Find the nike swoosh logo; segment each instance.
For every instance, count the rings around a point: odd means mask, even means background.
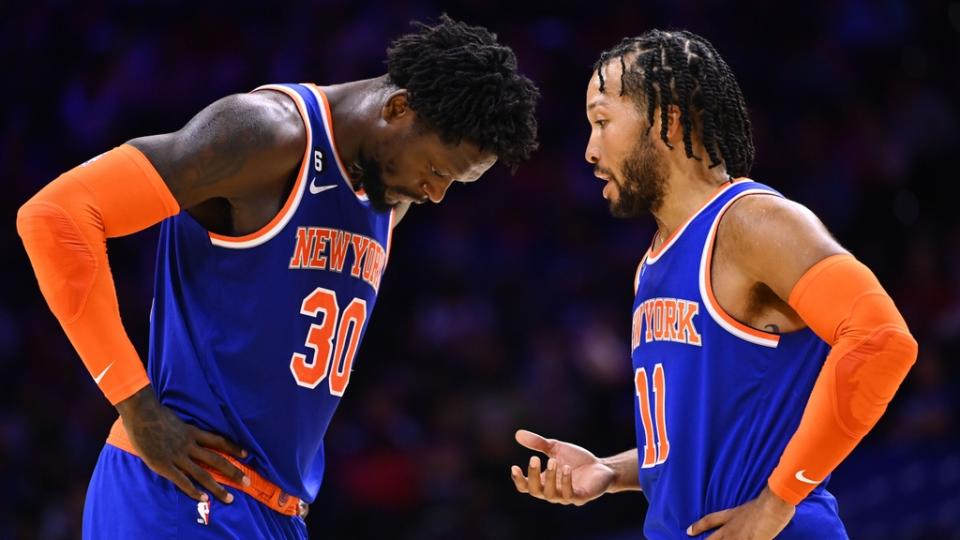
[[[817,485],[822,482],[822,480],[818,481],[807,478],[804,474],[806,470],[800,470],[795,474],[795,478],[800,481],[806,483],[810,484]]]
[[[100,374],[94,377],[94,379],[95,383],[99,385],[101,381],[106,374],[111,368],[114,364],[112,361]]]
[[[335,184],[321,186],[317,186],[315,183],[316,178],[312,178],[309,186],[309,190],[311,194],[318,194],[324,191],[335,188],[339,185]]]

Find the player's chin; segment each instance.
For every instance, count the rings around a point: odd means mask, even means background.
[[[623,219],[630,219],[638,217],[643,214],[642,213],[626,204],[618,197],[615,197],[609,200],[609,211],[612,217]]]
[[[609,212],[612,217],[618,218],[622,218],[621,212],[614,201],[610,201],[608,207]]]

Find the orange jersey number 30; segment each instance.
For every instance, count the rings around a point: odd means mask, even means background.
[[[308,361],[307,356],[300,353],[293,353],[290,366],[294,378],[299,386],[314,389],[329,375],[329,390],[332,395],[342,396],[349,382],[352,364],[356,354],[362,329],[367,315],[367,305],[363,299],[353,298],[341,315],[335,291],[319,287],[304,299],[300,310],[302,314],[312,318],[321,318],[320,324],[311,323],[304,345],[313,350],[312,358]]]

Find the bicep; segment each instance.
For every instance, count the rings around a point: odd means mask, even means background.
[[[754,282],[765,284],[786,303],[795,285],[806,272],[818,262],[830,256],[847,252],[831,235],[824,224],[808,209],[798,203],[776,196],[750,196],[737,201],[731,208],[721,224],[721,231],[735,250],[735,259],[743,272]]]
[[[219,197],[241,197],[256,187],[257,181],[284,173],[297,165],[301,158],[306,139],[305,129],[294,104],[263,93],[230,95],[213,103],[194,116],[185,126],[176,132],[133,139],[129,143],[144,153],[166,184],[182,208],[188,208],[207,200]]]

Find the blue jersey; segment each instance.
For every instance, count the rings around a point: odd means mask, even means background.
[[[723,213],[735,200],[748,195],[781,196],[771,188],[745,179],[727,184],[656,251],[648,251],[637,271],[632,330],[632,363],[634,368],[636,429],[640,484],[650,504],[643,531],[648,539],[688,538],[684,529],[707,514],[740,505],[759,495],[799,422],[813,386],[830,348],[808,328],[780,335],[758,331],[735,320],[720,307],[713,294],[710,273],[714,239]],[[824,488],[825,480],[798,507],[794,519],[778,538],[846,538],[834,498]]]
[[[249,465],[288,493],[311,502],[319,490],[324,469],[323,435],[349,382],[357,350],[374,307],[390,248],[392,212],[376,212],[364,194],[354,191],[335,149],[331,113],[325,97],[315,85],[269,85],[256,90],[283,92],[295,102],[307,128],[307,141],[300,170],[285,205],[272,221],[258,231],[238,238],[210,233],[185,211],[164,221],[160,231],[150,337],[148,373],[161,402],[191,424],[224,435],[250,452]]]

